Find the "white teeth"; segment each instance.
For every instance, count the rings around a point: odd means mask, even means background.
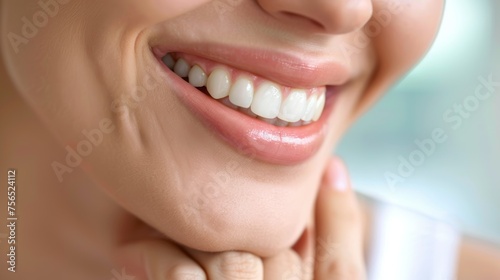
[[[187,77],[190,84],[194,87],[200,88],[205,86],[209,94],[215,99],[219,99],[225,106],[239,111],[251,117],[256,117],[261,120],[273,125],[283,127],[293,127],[307,125],[321,117],[325,106],[326,98],[324,88],[322,92],[318,93],[319,88],[315,88],[310,90],[300,89],[289,89],[289,93],[285,100],[283,100],[282,87],[274,83],[267,81],[263,81],[255,91],[253,79],[246,76],[240,76],[232,83],[230,71],[223,67],[217,67],[208,75],[198,64],[191,67],[185,59],[180,58],[176,62],[172,55],[168,54],[161,59],[165,65],[179,76],[183,78]]]
[[[204,71],[198,65],[194,65],[189,72],[188,76],[189,78],[189,83],[195,87],[203,87],[205,86],[207,81],[207,77]]]
[[[256,117],[258,116],[256,115],[252,112],[250,108],[239,108],[238,110],[243,113],[247,115],[255,118]]]
[[[272,118],[272,119],[260,117],[257,118],[269,124],[274,125],[279,121],[277,118]]]
[[[282,95],[281,91],[277,85],[273,83],[269,82],[263,82],[260,86],[255,93],[251,107],[252,112],[261,117],[269,119],[273,119],[277,117],[279,113],[280,108],[282,99]]]
[[[321,93],[319,97],[317,101],[317,102],[314,115],[312,119],[313,121],[317,121],[320,117],[323,111],[325,103],[325,93]]]
[[[249,78],[239,77],[233,85],[229,93],[229,99],[233,104],[243,108],[249,108],[252,103],[254,95],[254,90],[253,83]]]
[[[224,104],[226,106],[235,110],[238,110],[238,106],[237,106],[233,104],[229,101],[229,98],[225,97],[227,98],[224,98],[220,99],[220,102]]]
[[[276,126],[281,127],[285,127],[289,125],[289,122],[279,119],[277,119],[277,121],[273,124]]]
[[[306,91],[298,89],[293,89],[283,103],[278,117],[282,120],[293,123],[299,121],[304,114],[306,109],[307,103],[307,98]]]
[[[173,57],[169,54],[168,54],[162,58],[163,63],[170,69],[172,70],[173,69],[175,65],[175,61]]]
[[[306,124],[302,121],[297,121],[299,122],[289,123],[288,126],[291,127],[296,127],[305,125]]]
[[[189,64],[183,59],[181,57],[176,63],[174,67],[174,72],[179,76],[183,78],[188,76],[188,75],[190,68]]]
[[[307,102],[307,104],[305,112],[302,118],[301,119],[306,122],[311,121],[314,115],[317,102],[317,96],[315,95],[311,95],[313,96],[310,96]]]
[[[216,68],[218,69],[213,70],[208,79],[206,85],[207,90],[211,96],[215,99],[220,99],[228,96],[230,87],[230,76],[229,72],[221,68]]]

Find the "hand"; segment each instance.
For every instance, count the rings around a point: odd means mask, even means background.
[[[314,222],[306,230],[296,246],[270,258],[262,258],[246,252],[233,252],[210,253],[181,248],[177,245],[163,240],[146,240],[127,245],[120,250],[119,256],[121,263],[129,274],[134,276],[136,280],[203,280],[207,279],[256,280],[266,279],[275,280],[329,280],[333,279],[346,280],[357,280],[365,279],[362,246],[363,221],[361,211],[355,196],[351,189],[349,179],[344,165],[340,159],[335,158],[331,160],[325,172],[319,192],[316,205]]]

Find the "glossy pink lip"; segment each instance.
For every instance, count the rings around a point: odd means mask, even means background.
[[[325,109],[320,119],[308,125],[299,127],[278,127],[248,116],[226,106],[206,95],[182,79],[165,66],[161,61],[162,51],[154,50],[158,61],[166,72],[174,92],[185,106],[207,126],[213,132],[239,152],[249,157],[273,164],[288,165],[298,164],[312,157],[322,145],[327,131],[327,120],[333,108],[334,102],[340,90],[340,86],[327,86]],[[312,87],[313,80],[318,80],[322,75],[297,76],[304,87]],[[289,79],[284,74],[277,78],[273,75],[273,80],[279,83]],[[281,59],[279,65],[300,65],[300,62],[285,62]],[[286,74],[295,73],[298,69],[294,68]],[[230,60],[233,56],[228,56],[223,60]],[[220,64],[232,65],[218,60]],[[244,71],[246,67],[241,68],[235,67]],[[299,87],[296,83],[290,86]],[[306,73],[314,73],[307,70]],[[340,79],[348,79],[341,76]],[[269,79],[269,75],[264,77]],[[226,51],[225,54],[231,53]],[[308,67],[309,70],[314,68]]]

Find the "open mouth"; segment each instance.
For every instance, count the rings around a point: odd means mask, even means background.
[[[318,120],[322,114],[325,104],[326,87],[317,87],[306,89],[283,86],[252,74],[222,65],[216,64],[207,60],[180,53],[169,53],[162,57],[162,62],[176,74],[194,87],[230,108],[273,125],[282,127],[291,126],[295,127],[309,124]]]
[[[322,147],[328,128],[328,117],[332,111],[336,100],[342,89],[341,84],[347,80],[347,68],[336,63],[308,64],[302,60],[277,53],[267,53],[262,51],[238,49],[215,46],[204,46],[197,48],[186,47],[183,51],[165,51],[158,47],[152,49],[154,55],[166,73],[168,86],[180,100],[208,129],[243,155],[272,164],[287,165],[299,164],[312,157]],[[324,85],[326,80],[335,81],[335,85]]]

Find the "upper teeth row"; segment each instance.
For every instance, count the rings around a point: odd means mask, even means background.
[[[263,118],[270,119],[278,118],[288,123],[317,121],[321,116],[325,103],[325,90],[312,94],[308,97],[305,89],[290,89],[288,96],[283,100],[283,95],[282,86],[276,84],[269,81],[263,81],[255,90],[252,78],[244,75],[240,75],[233,82],[229,70],[223,67],[215,67],[208,76],[201,67],[197,65],[191,67],[187,61],[181,58],[176,62],[172,56],[169,54],[163,57],[163,62],[179,76],[184,78],[188,78],[189,83],[195,87],[205,87],[210,95],[215,99],[220,99],[228,97],[230,102],[238,107],[249,108],[254,114]]]

